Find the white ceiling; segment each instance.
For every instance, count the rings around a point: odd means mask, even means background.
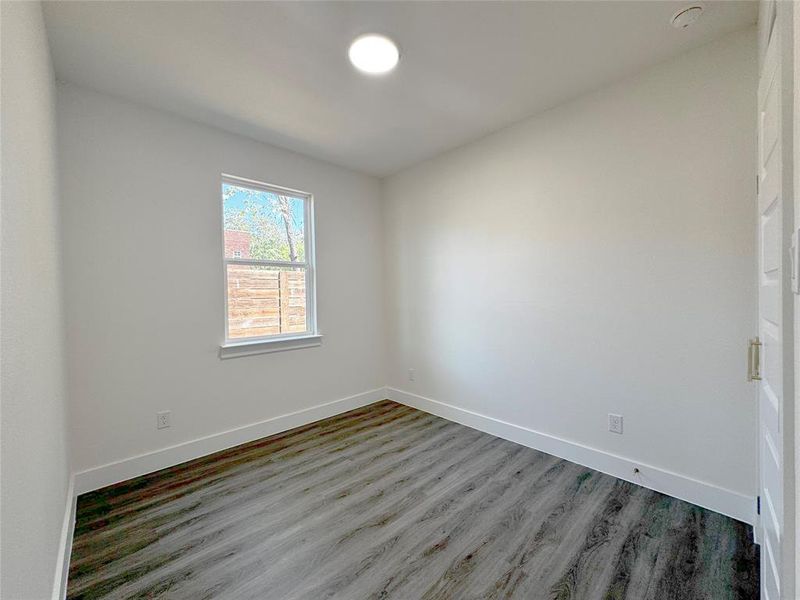
[[[383,176],[498,129],[592,89],[755,22],[758,8],[754,2],[704,2],[706,10],[700,21],[687,30],[676,30],[668,24],[673,13],[691,2],[642,0],[615,2],[109,2],[46,2],[45,13],[57,78],[125,97],[366,173]],[[387,76],[372,77],[357,73],[347,61],[348,42],[364,32],[383,32],[397,41],[403,54],[398,68]]]

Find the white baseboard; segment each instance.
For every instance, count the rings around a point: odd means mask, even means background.
[[[62,542],[69,536],[65,560],[67,564],[74,519],[74,496],[155,471],[326,418],[388,398],[395,401],[497,436],[597,470],[752,524],[756,523],[755,498],[705,482],[514,424],[395,388],[387,387],[374,389],[363,393],[172,446],[76,473],[71,484],[74,490],[66,515]],[[634,468],[640,469],[638,474],[634,474]]]
[[[386,387],[386,397],[392,400],[470,427],[570,461],[671,496],[687,501],[752,525],[756,522],[755,498],[708,483],[576,443],[428,398],[393,388]],[[634,475],[634,468],[639,468],[639,473]]]
[[[66,597],[69,565],[76,514],[76,503],[77,497],[75,493],[75,479],[72,475],[69,481],[69,485],[66,498],[65,512],[62,527],[53,585],[52,600],[64,600]]]
[[[382,387],[338,400],[240,427],[107,464],[74,474],[75,495],[78,495],[207,455],[326,418],[385,399],[386,388]]]

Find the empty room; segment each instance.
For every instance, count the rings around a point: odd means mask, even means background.
[[[0,597],[4,600],[362,600],[755,600],[800,600],[800,409],[800,88],[800,4],[791,0],[293,1],[0,0]]]

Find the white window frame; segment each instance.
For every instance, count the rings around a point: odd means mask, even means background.
[[[259,353],[310,347],[320,345],[322,337],[317,327],[316,294],[315,243],[314,234],[314,200],[312,194],[298,190],[222,173],[219,189],[219,198],[221,215],[223,272],[224,320],[224,340],[221,346],[220,357],[225,358]],[[228,258],[225,254],[225,239],[224,206],[221,195],[224,184],[253,189],[304,200],[304,260],[295,262],[237,258]],[[282,267],[296,267],[305,269],[306,303],[306,331],[244,338],[230,338],[228,318],[228,265],[248,265]]]

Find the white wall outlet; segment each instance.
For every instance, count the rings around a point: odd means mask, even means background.
[[[410,382],[414,382],[415,380],[415,371],[413,368],[409,368],[411,369],[408,369],[408,379]]]
[[[157,429],[162,429],[171,427],[171,411],[163,411],[157,413]]]
[[[621,415],[609,413],[608,416],[608,431],[619,434],[623,434],[623,416]]]

